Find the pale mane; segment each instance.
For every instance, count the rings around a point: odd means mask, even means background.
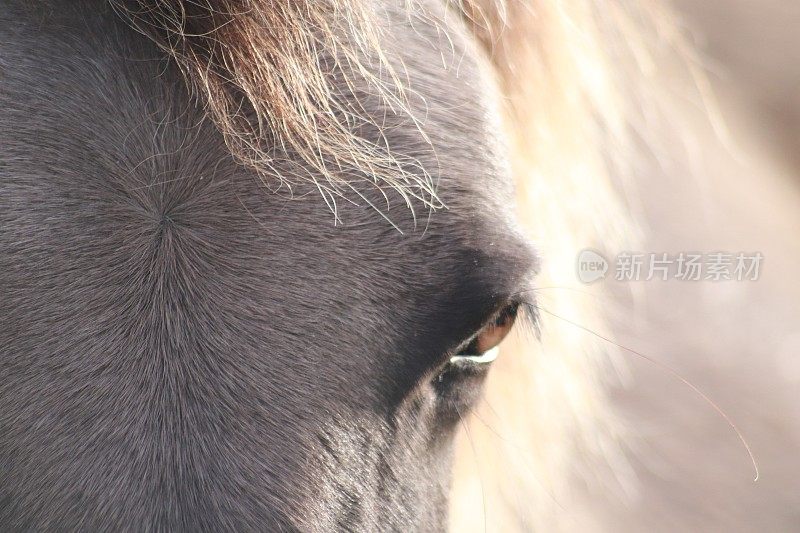
[[[130,2],[112,0],[112,4],[141,32],[152,39],[172,56],[217,126],[236,160],[256,171],[272,187],[276,180],[289,187],[301,180],[312,181],[335,213],[337,199],[347,193],[356,178],[395,189],[411,207],[414,199],[433,210],[441,207],[432,179],[421,166],[400,159],[389,146],[378,146],[353,132],[370,119],[354,102],[359,96],[347,78],[358,77],[358,85],[383,99],[388,107],[398,113],[408,113],[401,80],[380,49],[380,25],[369,3],[361,0],[318,1],[228,0],[187,2],[180,0],[137,0]],[[288,154],[306,166],[293,177],[273,171],[275,163]],[[334,74],[346,82],[333,85]],[[349,94],[341,94],[343,84]]]
[[[592,248],[609,252],[635,248],[640,236],[626,194],[631,188],[636,151],[651,141],[646,114],[658,115],[658,103],[648,99],[659,50],[679,51],[683,42],[668,11],[649,1],[600,2],[596,0],[473,0],[467,9],[475,34],[491,58],[504,99],[504,121],[511,143],[511,164],[517,187],[518,215],[532,240],[542,251],[543,267],[537,279],[539,303],[543,309],[541,341],[519,336],[505,343],[487,384],[486,401],[479,405],[468,423],[469,435],[462,434],[462,452],[458,457],[451,521],[453,531],[482,531],[485,521],[493,531],[582,531],[579,510],[570,505],[574,487],[591,487],[609,498],[623,498],[636,492],[625,443],[631,440],[609,406],[605,388],[622,367],[612,346],[587,331],[609,337],[605,318],[610,300],[600,287],[580,285],[575,274],[576,258],[581,249]]]

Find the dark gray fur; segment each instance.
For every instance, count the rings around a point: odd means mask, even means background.
[[[388,53],[405,61],[414,94],[411,98],[433,143],[435,155],[406,117],[389,115],[382,128],[396,152],[418,159],[440,182],[439,195],[449,208],[432,214],[417,205],[418,227],[396,194],[389,192],[389,216],[404,232],[400,233],[364,202],[339,202],[340,225],[312,186],[270,191],[249,170],[237,165],[164,53],[126,25],[104,2],[6,0],[0,7],[0,531],[111,531],[438,530],[445,526],[453,418],[431,384],[446,355],[529,275],[532,254],[511,229],[511,190],[487,115],[474,56],[454,29],[455,51],[431,24],[392,9]],[[381,102],[364,94],[362,105],[383,122]],[[360,189],[384,212],[387,204],[372,186]],[[277,171],[297,173],[290,153]]]

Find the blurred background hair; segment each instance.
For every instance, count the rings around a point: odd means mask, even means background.
[[[512,345],[493,372],[486,397],[462,433],[452,522],[454,531],[796,531],[800,526],[800,356],[800,284],[796,279],[800,258],[800,157],[800,5],[788,0],[675,0],[672,15],[661,2],[639,10],[623,1],[589,9],[590,1],[532,1],[536,15],[523,31],[540,33],[532,52],[507,36],[500,53],[535,56],[528,64],[527,85],[512,88],[510,123],[516,139],[514,159],[521,188],[521,215],[546,258],[538,301],[558,316],[543,314],[543,340]],[[575,260],[581,248],[597,248],[610,257],[627,250],[655,253],[760,252],[764,257],[759,280],[750,282],[666,281],[616,282],[610,274],[603,282],[584,286],[575,275]],[[570,322],[574,322],[669,366],[712,398],[736,424],[751,446],[761,473],[757,482],[746,450],[725,420],[690,388],[665,369],[622,350]],[[600,131],[582,121],[593,106],[614,115],[599,119]],[[605,197],[610,189],[622,200]]]

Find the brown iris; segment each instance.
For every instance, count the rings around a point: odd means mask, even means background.
[[[514,303],[507,306],[496,315],[488,324],[483,327],[467,346],[456,355],[460,356],[469,356],[480,355],[496,347],[503,341],[514,325],[518,309],[518,304]]]

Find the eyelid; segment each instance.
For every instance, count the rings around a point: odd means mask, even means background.
[[[505,338],[514,326],[520,305],[518,302],[509,302],[500,311],[496,313],[488,320],[476,334],[467,341],[466,346],[458,351],[457,355],[450,359],[452,363],[459,358],[468,358],[474,362],[483,362],[484,356],[495,349]]]

